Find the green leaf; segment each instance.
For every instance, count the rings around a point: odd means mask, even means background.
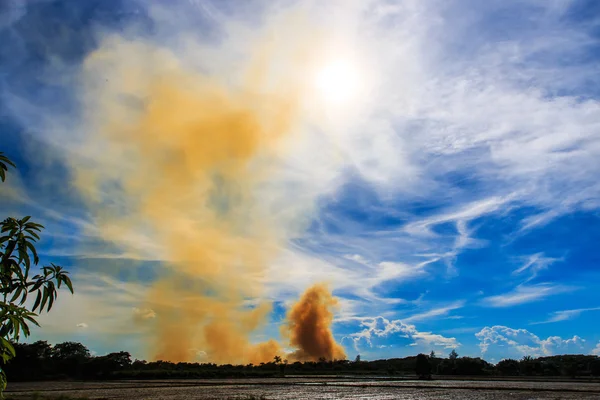
[[[28,231],[32,230],[41,231],[45,227],[41,224],[36,223],[32,222],[30,222],[25,225],[25,229]]]
[[[30,250],[34,257],[34,263],[36,266],[39,262],[39,258],[37,254],[37,252],[34,245],[31,242],[27,241],[25,243],[27,248]]]
[[[14,168],[16,168],[16,165],[6,156],[5,156],[3,152],[0,152],[0,162],[3,163],[8,164]]]
[[[18,287],[16,291],[14,293],[10,301],[13,302],[20,296],[24,288],[22,287]]]
[[[0,349],[2,349],[3,353],[6,349],[11,356],[13,356],[11,358],[15,357],[17,355],[13,346],[9,341],[2,337],[0,337]]]
[[[50,311],[52,307],[56,296],[55,292],[49,296],[49,301],[47,309],[47,313],[48,312]]]
[[[48,300],[48,295],[49,295],[47,287],[44,287],[42,292],[42,299],[40,309],[40,311],[44,309],[45,305]]]
[[[36,280],[36,282],[35,283],[31,282],[28,284],[33,284],[33,289],[32,287],[29,291],[29,293],[35,292],[33,291],[39,290],[45,281],[41,276],[37,275],[32,279]]]
[[[26,288],[24,288],[21,299],[19,300],[19,304],[22,305],[22,304],[26,302],[25,301],[27,298],[27,292]]]
[[[28,269],[30,268],[30,264],[31,264],[29,255],[28,254],[25,247],[25,249],[19,247],[18,254],[19,252],[19,264],[21,264],[24,260],[25,262],[25,268]]]
[[[72,294],[74,293],[73,286],[71,281],[69,277],[65,275],[62,275],[62,279],[65,284],[68,288]]]
[[[9,318],[9,322],[11,326],[11,330],[13,338],[17,340],[19,339],[20,329],[20,322],[14,315],[10,315]]]
[[[23,317],[34,324],[39,327],[40,326],[38,322],[32,317],[37,316],[37,315],[33,313],[28,314],[30,315],[24,315]]]
[[[41,299],[42,295],[41,291],[38,291],[36,298],[36,299],[33,306],[32,311],[35,311],[40,304]]]
[[[7,378],[3,369],[0,368],[0,399],[4,400],[4,396],[3,393],[6,389],[7,385]]]
[[[13,166],[11,167],[16,168],[15,164],[7,157],[3,155],[4,154],[0,152],[0,179],[3,183],[4,182],[6,177],[5,172],[6,171],[8,171],[8,166]],[[1,392],[0,390],[0,394],[1,396]]]
[[[27,337],[30,335],[30,330],[28,326],[24,320],[21,320],[20,323],[24,336]]]

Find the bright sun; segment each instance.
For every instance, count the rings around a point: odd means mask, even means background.
[[[343,60],[337,60],[327,64],[317,72],[316,79],[316,88],[318,92],[326,102],[332,105],[340,105],[346,103],[356,97],[359,91],[360,82],[358,70],[353,64]]]

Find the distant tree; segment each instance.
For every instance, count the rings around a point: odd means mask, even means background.
[[[132,363],[131,356],[129,352],[121,351],[114,353],[110,353],[105,356],[111,362],[113,370],[118,370],[125,369],[131,367]]]
[[[14,343],[14,347],[16,352],[16,357],[11,360],[6,366],[6,372],[8,379],[18,381],[24,381],[39,380],[49,375],[56,373],[53,367],[52,356],[52,346],[45,341],[37,341],[31,344],[23,343]]]
[[[543,368],[540,362],[535,360],[532,356],[526,355],[521,360],[519,363],[520,365],[520,372],[522,375],[531,376],[543,373]]]
[[[281,357],[279,355],[275,355],[277,356],[274,356],[274,363],[276,364],[280,364],[282,361]]]
[[[590,372],[593,376],[600,376],[600,358],[597,358],[591,361],[589,366]]]
[[[416,360],[416,364],[415,369],[416,373],[419,377],[419,379],[431,379],[431,366],[428,357],[424,354],[418,354]]]
[[[569,361],[564,363],[562,371],[564,376],[568,376],[574,378],[577,376],[579,368],[578,369],[578,364],[574,361]]]
[[[142,368],[146,366],[148,364],[147,361],[143,360],[136,360],[138,359],[134,360],[132,364],[132,368]],[[252,365],[251,363],[250,365]]]
[[[437,364],[436,369],[436,373],[439,375],[451,375],[455,374],[456,370],[455,362],[447,359],[443,359]]]
[[[361,362],[361,358],[360,354],[357,354],[357,355],[354,361],[355,363],[359,363]]]
[[[454,368],[454,374],[461,375],[483,375],[489,373],[494,367],[481,358],[461,357],[454,360],[455,367]]]
[[[434,359],[436,358],[436,354],[435,351],[432,350],[429,356],[431,358],[429,359]]]
[[[132,363],[130,353],[122,351],[115,353],[110,353],[104,356],[90,358],[85,360],[82,366],[83,372],[83,376],[86,378],[98,379],[107,378],[118,371],[122,371],[131,367]]]
[[[75,342],[64,342],[54,346],[53,351],[53,359],[56,365],[61,371],[69,376],[78,377],[81,372],[83,365],[89,360],[91,356],[89,351],[83,344]]]
[[[545,376],[560,376],[560,369],[558,363],[557,363],[553,361],[546,361],[541,364],[542,370],[542,374]],[[592,375],[594,375],[593,372]]]
[[[496,366],[496,368],[500,374],[510,376],[516,376],[520,374],[520,369],[519,362],[515,360],[511,359],[504,359],[499,362]]]
[[[18,342],[21,336],[27,337],[30,333],[29,323],[39,326],[36,319],[36,311],[50,311],[57,297],[58,290],[63,283],[73,294],[73,287],[67,271],[54,264],[42,267],[35,276],[30,276],[31,268],[37,266],[39,259],[35,246],[35,242],[40,239],[39,234],[44,226],[30,221],[31,217],[27,216],[21,219],[7,218],[0,223],[0,299],[0,357],[4,364],[16,356],[16,352],[13,343]],[[0,180],[4,183],[9,166],[16,167],[13,162],[0,152]],[[7,384],[6,372],[0,367],[0,397],[2,397]],[[29,294],[35,294],[36,298],[32,306],[25,306]]]
[[[53,351],[53,358],[58,360],[73,359],[84,360],[90,358],[91,355],[87,347],[80,343],[76,342],[64,342],[54,346]]]
[[[458,358],[458,354],[454,348],[449,354],[449,359],[452,360],[456,360]]]

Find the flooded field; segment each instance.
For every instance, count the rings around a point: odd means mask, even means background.
[[[546,399],[600,399],[600,383],[568,382],[480,381],[453,381],[438,380],[434,381],[333,379],[314,378],[303,378],[232,380],[178,380],[95,382],[49,382],[11,383],[7,393],[8,397],[17,399],[37,393],[47,396],[56,396],[63,395],[93,399],[162,400],[207,399],[233,399],[251,396],[268,399],[411,399],[436,400],[459,399],[477,399],[498,400],[502,399],[523,400]]]

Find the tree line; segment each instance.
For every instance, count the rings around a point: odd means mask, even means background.
[[[454,350],[446,357],[437,357],[433,351],[430,355],[420,354],[416,356],[368,361],[361,360],[360,355],[354,360],[321,360],[314,362],[289,362],[278,357],[267,363],[241,365],[201,363],[132,360],[130,353],[123,351],[94,357],[82,343],[66,342],[52,346],[46,340],[32,343],[13,343],[17,355],[6,366],[5,370],[9,380],[18,381],[74,379],[142,379],[274,377],[285,375],[335,375],[339,374],[400,376],[428,378],[432,375],[481,376],[600,377],[600,357],[587,355],[564,355],[538,358],[524,357],[520,360],[506,359],[494,365],[480,358],[460,357]]]

